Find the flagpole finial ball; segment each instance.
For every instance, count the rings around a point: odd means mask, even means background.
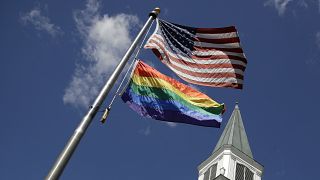
[[[236,102],[235,109],[239,109],[239,105],[238,107],[239,102],[237,100]]]
[[[156,11],[159,15],[160,13],[161,12],[159,7],[157,7],[153,10]]]
[[[152,16],[154,19],[157,18],[157,17],[160,13],[160,9],[161,8],[157,7],[151,12],[150,12],[149,16]]]

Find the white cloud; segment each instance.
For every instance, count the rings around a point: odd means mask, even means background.
[[[31,10],[31,11],[24,14],[20,16],[20,18],[24,25],[30,24],[34,26],[36,30],[48,32],[47,33],[54,37],[55,36],[59,34],[62,34],[62,31],[60,27],[52,23],[51,23],[49,18],[43,15],[42,15],[41,11],[39,7],[36,7]]]
[[[289,8],[288,9],[289,3],[293,14],[295,14],[298,8],[304,8],[305,10],[311,8],[315,7],[317,8],[319,13],[320,13],[320,0],[282,0],[267,0],[266,2],[265,0],[264,6],[270,6],[275,8],[280,16],[284,15],[285,13]]]
[[[287,8],[288,4],[292,1],[294,0],[270,0],[264,3],[266,4],[263,5],[268,6],[273,6],[278,12],[278,13],[280,16],[284,14]]]
[[[146,129],[140,130],[139,132],[144,135],[146,136],[150,135],[151,131],[151,127],[149,126],[147,126]]]
[[[173,128],[177,126],[177,123],[171,122],[165,122],[168,126]]]
[[[306,10],[309,6],[309,4],[304,0],[300,0],[298,3],[299,6],[305,8]]]
[[[63,100],[65,104],[69,104],[78,107],[88,107],[91,100],[95,97],[106,79],[114,69],[127,49],[130,45],[132,41],[130,37],[130,30],[139,24],[139,20],[136,16],[125,14],[120,14],[113,16],[109,16],[108,14],[100,15],[99,8],[100,10],[100,3],[96,0],[88,0],[84,10],[75,11],[74,18],[79,33],[84,43],[82,48],[82,52],[85,57],[85,61],[78,63],[71,81],[68,87],[66,88]]]
[[[320,31],[319,31],[314,34],[314,42],[316,46],[314,49],[313,47],[310,53],[305,62],[308,68],[308,70],[312,72],[313,73],[318,74],[319,67],[320,61],[319,56],[320,58]]]
[[[318,31],[315,36],[316,42],[317,47],[320,49],[320,31]]]

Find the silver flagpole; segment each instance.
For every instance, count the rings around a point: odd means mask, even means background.
[[[63,150],[60,154],[55,163],[48,174],[45,180],[55,180],[59,179],[59,178],[72,155],[91,122],[94,117],[99,109],[104,100],[112,88],[118,77],[125,66],[130,57],[150,26],[153,20],[157,18],[157,17],[160,12],[160,8],[155,8],[151,13],[150,11],[149,17],[145,24],[120,62],[104,86],[87,113],[83,118],[81,122],[78,126],[74,133],[67,143]]]

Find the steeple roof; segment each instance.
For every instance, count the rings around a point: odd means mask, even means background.
[[[238,105],[237,103],[228,122],[216,146],[213,152],[217,151],[219,149],[225,145],[231,145],[233,146],[245,154],[253,159],[253,157],[248,140],[243,123]]]

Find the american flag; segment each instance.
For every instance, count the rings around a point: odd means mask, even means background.
[[[247,62],[246,58],[240,45],[240,40],[236,29],[234,26],[219,28],[197,28],[184,26],[157,19],[157,25],[155,31],[146,43],[145,48],[150,49],[158,56],[161,61],[165,64],[181,78],[190,83],[207,86],[220,87],[228,87],[242,89],[243,85],[243,77]]]

